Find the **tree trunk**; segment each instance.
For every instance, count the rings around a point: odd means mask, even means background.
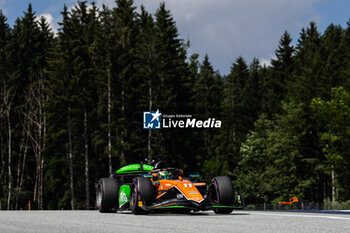
[[[18,155],[18,161],[17,165],[18,164],[17,168],[16,187],[15,204],[15,208],[13,209],[17,210],[18,208],[19,189],[20,175],[21,169],[22,153],[23,147],[24,141],[23,143],[24,137],[23,135],[22,137],[22,141],[20,145],[20,149]]]
[[[44,101],[43,86],[42,86],[44,81],[43,78],[43,71],[41,71],[41,78],[39,81],[39,88],[38,92],[40,93],[40,98],[38,103],[39,109],[39,115],[38,117],[39,121],[38,130],[39,136],[38,134],[39,148],[39,155],[40,161],[39,159],[40,165],[40,173],[39,197],[40,202],[39,203],[39,209],[42,210],[43,208],[43,166],[44,162],[43,155],[43,150],[42,146],[43,142],[43,107],[42,105]]]
[[[40,139],[41,153],[41,175],[40,173],[41,181],[40,191],[41,199],[41,209],[43,209],[43,201],[44,203],[43,196],[43,185],[44,157],[43,159],[44,156],[42,152],[44,152],[46,147],[45,139],[46,135],[46,120],[45,105],[45,101],[48,101],[48,98],[46,94],[43,90],[45,90],[45,81],[43,72],[43,68],[41,71],[41,82],[42,88],[40,89],[41,93],[40,113],[40,131],[41,135],[39,141]]]
[[[5,150],[3,146],[1,146],[1,164],[0,179],[0,185],[3,185],[4,177],[5,161]],[[0,209],[1,211],[1,207]]]
[[[39,209],[42,210],[43,210],[43,172],[44,160],[42,157],[41,161],[40,172],[40,179],[39,194],[39,198],[40,200],[39,205]]]
[[[23,125],[23,128],[22,141],[20,146],[20,150],[18,158],[17,178],[16,186],[15,209],[16,210],[18,210],[18,201],[20,196],[22,184],[23,175],[25,166],[26,155],[28,146],[28,131],[26,128],[26,119]]]
[[[21,169],[22,153],[24,145],[25,136],[25,123],[23,124],[22,139],[20,145],[20,147],[18,155],[18,164],[17,168],[16,187],[15,204],[15,208],[13,209],[17,210],[18,208],[19,191],[20,175]]]
[[[19,183],[17,194],[16,201],[16,208],[17,210],[18,200],[21,193],[23,182],[24,173],[25,167],[26,158],[28,146],[28,141],[29,137],[27,132],[26,144],[24,145],[26,145],[24,149],[23,156],[22,166],[21,171]]]
[[[232,133],[233,149],[235,154],[237,152],[237,148],[236,141],[237,141],[236,136],[236,130],[237,124],[236,126],[235,122],[232,128]],[[233,118],[234,120],[236,116],[235,111],[235,99],[233,95],[231,103],[231,110],[232,110],[234,115]]]
[[[148,159],[150,162],[151,158],[151,148],[152,136],[152,132],[150,128],[148,131],[148,144],[147,148],[148,154]],[[152,109],[152,85],[151,87],[152,83],[150,79],[149,81],[149,111],[153,110]]]
[[[121,128],[121,136],[120,140],[121,146],[121,154],[122,158],[125,158],[124,151],[124,135],[125,119],[125,92],[126,91],[122,90],[121,95],[122,101],[121,112],[123,124]]]
[[[326,201],[327,199],[327,195],[326,182],[326,178],[324,173],[323,175],[323,200]]]
[[[11,168],[12,150],[11,146],[12,142],[11,124],[10,117],[10,109],[7,109],[7,114],[8,132],[8,179],[8,195],[7,206],[7,210],[10,210],[11,199],[12,187],[12,172]]]
[[[7,150],[8,154],[8,165],[7,163],[8,169],[8,189],[7,206],[7,210],[10,210],[11,201],[12,187],[12,172],[11,168],[12,158],[12,146],[11,148],[12,142],[11,122],[10,114],[11,108],[10,99],[9,101],[10,95],[10,91],[7,90],[5,80],[3,80],[2,90],[3,92],[3,102],[4,112],[6,116],[6,120],[8,135],[8,146]],[[3,163],[4,165],[4,160]]]
[[[39,150],[39,154],[38,169],[38,209],[42,210],[42,170],[43,162],[41,157],[41,153]]]
[[[42,190],[43,192],[42,171],[43,164],[42,151],[42,105],[41,107],[42,100],[42,96],[40,96],[40,98],[38,100],[38,117],[37,115],[38,122],[37,127],[38,125],[37,137],[37,141],[38,141],[37,145],[38,147],[37,151],[38,155],[38,177],[39,175],[38,182],[38,207],[41,211],[43,208],[43,202],[42,197],[43,199]],[[39,79],[39,82],[38,93],[42,95],[41,84]]]
[[[335,178],[334,165],[331,165],[331,170],[332,168],[331,172],[332,186],[332,202],[335,203],[336,199],[335,197],[336,193],[335,182]]]
[[[42,144],[41,148],[43,153],[45,151],[46,145],[45,141],[46,133],[46,116],[45,111],[43,114],[42,129],[43,134],[42,135],[42,141],[41,139]],[[41,207],[43,210],[43,201],[44,203],[43,196],[43,180],[44,162],[44,156],[42,152],[41,169],[41,175],[40,173],[41,178],[41,187],[40,191],[41,195]],[[43,99],[43,112],[45,109],[44,103],[45,99]]]
[[[113,173],[112,172],[112,151],[111,134],[111,76],[109,67],[108,69],[107,67],[108,84],[107,82],[108,96],[108,104],[107,108],[108,126],[108,151],[109,169],[109,174]]]
[[[41,78],[37,83],[32,83],[30,87],[30,92],[27,103],[29,104],[26,110],[26,116],[28,121],[30,122],[27,127],[27,133],[31,140],[32,148],[35,155],[36,161],[36,167],[35,182],[33,196],[33,200],[37,205],[38,209],[43,209],[43,165],[44,161],[42,156],[43,148],[43,126],[44,122],[43,111],[43,106],[44,98],[42,85],[43,85]]]
[[[68,106],[68,132],[69,150],[69,164],[70,180],[70,184],[71,202],[71,209],[73,210],[75,209],[74,196],[74,187],[73,170],[73,162],[72,145],[71,127],[71,109],[69,104]]]
[[[85,179],[86,197],[86,209],[89,210],[90,208],[90,201],[89,184],[89,163],[88,146],[88,140],[87,123],[87,115],[86,108],[84,108],[84,128],[85,146]]]
[[[38,186],[38,177],[39,179],[38,175],[39,177],[38,172],[39,172],[38,169],[38,161],[36,165],[35,181],[33,193],[33,204],[37,203],[37,199],[38,193],[37,194]]]

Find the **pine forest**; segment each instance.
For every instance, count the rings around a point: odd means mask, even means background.
[[[198,173],[208,182],[213,176],[229,175],[245,197],[246,204],[275,204],[294,195],[309,203],[350,203],[350,20],[346,28],[331,24],[321,33],[314,22],[302,28],[295,44],[286,30],[276,45],[275,57],[269,66],[263,65],[256,58],[248,62],[242,57],[233,58],[230,74],[222,75],[212,64],[208,54],[202,60],[198,54],[187,54],[190,43],[182,39],[172,15],[165,3],[160,4],[156,12],[150,14],[144,7],[136,8],[132,0],[117,0],[115,8],[99,7],[94,3],[79,1],[72,9],[62,6],[62,19],[57,33],[53,32],[47,20],[36,16],[31,4],[15,22],[8,22],[4,13],[0,11],[0,203],[0,209],[18,210],[27,209],[29,200],[33,209],[95,209],[95,184],[99,178],[106,177],[123,165],[140,162],[157,154],[169,155],[169,165],[185,169],[185,174]],[[163,113],[176,114],[190,114],[199,119],[215,118],[222,121],[222,128],[178,128],[154,130],[143,129],[142,112],[159,110]]]

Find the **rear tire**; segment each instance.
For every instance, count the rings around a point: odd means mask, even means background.
[[[219,205],[229,206],[233,206],[234,204],[234,190],[233,186],[232,181],[229,177],[225,176],[221,176],[217,177],[214,177],[211,182],[210,189],[210,193],[211,199],[217,203]],[[230,214],[233,210],[233,208],[221,208],[217,207],[213,209],[216,214]]]
[[[101,178],[98,182],[97,186],[96,195],[96,206],[100,213],[117,212],[114,210],[118,208],[118,195],[119,191],[118,182],[116,179],[110,178]]]
[[[132,191],[130,201],[130,208],[132,213],[136,215],[144,214],[148,214],[150,212],[143,209],[138,205],[140,200],[142,203],[142,205],[151,205],[153,200],[153,186],[151,180],[147,178],[143,177],[137,177],[133,179]]]

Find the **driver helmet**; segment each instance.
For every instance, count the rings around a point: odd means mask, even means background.
[[[166,171],[161,171],[157,174],[159,174],[160,178],[165,179],[170,179],[170,172]]]

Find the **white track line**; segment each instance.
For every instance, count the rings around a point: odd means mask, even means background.
[[[260,215],[275,216],[279,216],[284,217],[282,216],[294,217],[298,217],[315,218],[322,218],[333,219],[350,220],[350,216],[349,218],[344,217],[330,216],[314,215],[295,214],[282,214],[284,213],[279,214],[275,214],[261,213],[255,213],[253,214]]]

